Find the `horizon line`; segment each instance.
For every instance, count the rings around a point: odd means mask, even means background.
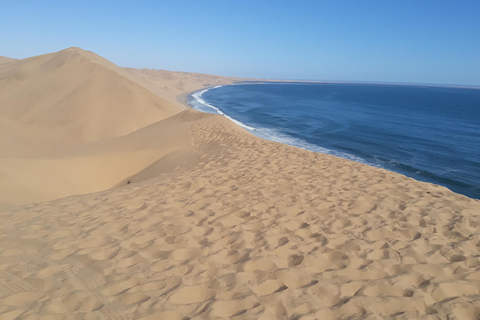
[[[234,84],[247,84],[278,83],[278,84],[285,83],[298,83],[337,84],[345,84],[386,85],[409,86],[439,87],[447,88],[476,89],[480,89],[480,85],[458,84],[447,84],[435,83],[401,82],[393,82],[375,81],[335,80],[318,80],[286,79],[265,79],[261,80],[251,80],[239,81]]]
[[[183,73],[193,73],[218,76],[225,77],[236,78],[253,79],[238,82],[255,82],[259,83],[264,82],[272,82],[309,83],[354,84],[402,85],[407,86],[418,86],[437,87],[452,88],[475,89],[480,89],[480,84],[469,84],[437,83],[432,83],[393,81],[371,80],[373,81],[359,80],[330,80],[308,79],[292,79],[252,77],[232,76],[227,76],[208,72],[182,71],[176,71],[164,69],[160,69],[145,67],[139,68],[129,67],[125,67],[118,65],[119,67],[127,69],[149,69]],[[77,46],[71,46],[61,50],[52,52],[45,53],[45,54],[54,53],[70,49],[78,49],[95,54],[111,62],[109,59],[97,54],[95,51],[87,50]],[[42,54],[23,58],[14,58],[6,56],[0,56],[5,58],[17,60],[22,60],[37,56],[44,55]]]

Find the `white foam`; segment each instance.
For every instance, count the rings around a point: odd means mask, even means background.
[[[259,127],[255,128],[247,125],[229,116],[218,108],[206,102],[202,97],[204,93],[211,89],[222,87],[223,86],[217,86],[215,87],[209,88],[196,92],[190,96],[194,98],[192,106],[195,109],[202,111],[202,107],[206,107],[212,109],[217,113],[225,117],[240,126],[250,131],[260,138],[285,144],[307,150],[320,153],[328,154],[377,167],[382,167],[378,164],[368,162],[364,159],[354,155],[322,147],[291,136],[283,133],[276,129]]]
[[[371,163],[367,163],[364,159],[350,154],[333,150],[316,145],[295,137],[283,133],[275,129],[267,128],[257,128],[255,134],[259,137],[264,139],[281,143],[311,151],[321,153],[333,155],[339,157],[350,160],[362,163],[372,165]]]
[[[218,108],[208,103],[203,99],[201,98],[204,93],[211,89],[219,88],[223,86],[219,85],[214,87],[205,89],[194,93],[192,96],[196,101],[198,103],[203,106],[205,106],[214,110],[219,114],[226,117],[226,118],[230,120],[236,124],[248,130],[252,131],[256,131],[256,129],[241,122],[227,115],[222,111]]]

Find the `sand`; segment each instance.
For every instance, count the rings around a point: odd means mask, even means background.
[[[17,61],[17,59],[1,56],[0,57],[0,65],[5,64],[11,63],[12,62]]]
[[[124,68],[127,77],[132,80],[148,89],[159,96],[164,98],[182,110],[186,109],[186,96],[190,93],[207,87],[211,87],[219,85],[227,85],[242,81],[253,81],[258,79],[250,79],[231,77],[227,77],[205,74],[182,72],[175,72],[163,70],[147,69],[142,69]]]
[[[218,76],[165,72],[167,71],[150,72],[151,77],[146,79],[162,89],[151,91],[144,80],[132,74],[134,70],[121,68],[92,52],[73,47],[61,51],[21,60],[0,57],[0,208],[54,199],[68,195],[93,192],[108,189],[118,184],[122,179],[143,169],[178,148],[168,141],[177,137],[170,129],[162,129],[156,133],[150,128],[145,138],[139,130],[186,109],[176,98],[178,94],[203,88],[212,84],[232,84],[232,79]],[[167,94],[160,96],[164,87],[172,87],[173,96]],[[136,132],[132,137],[124,136]]]
[[[417,181],[395,173],[323,154],[318,154],[257,138],[221,116],[185,110],[135,132],[86,144],[67,145],[43,156],[52,169],[63,167],[64,188],[87,193],[24,206],[11,207],[0,212],[0,319],[384,319],[477,319],[480,315],[480,202],[454,193],[443,187]],[[46,167],[33,168],[23,175],[2,164],[1,168],[16,177],[10,181],[32,185],[32,189],[47,187],[48,176],[40,177]],[[39,164],[40,158],[26,157],[25,161]],[[107,190],[91,193],[92,184]]]
[[[0,143],[1,156],[23,156],[44,151],[46,146],[52,149],[65,146],[93,142],[130,133],[181,111],[176,107],[116,72],[109,62],[94,54],[78,48],[70,48],[59,52],[16,61],[0,65],[0,119],[8,123],[8,129],[14,134],[3,134]],[[11,142],[25,132],[35,139],[29,144]]]

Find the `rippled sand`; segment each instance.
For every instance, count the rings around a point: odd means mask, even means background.
[[[398,174],[330,156],[311,152],[256,138],[222,117],[188,110],[168,120],[172,126],[190,137],[181,151],[122,181],[123,186],[97,193],[75,196],[11,209],[0,214],[0,319],[242,319],[332,319],[336,318],[455,319],[477,319],[480,314],[480,202],[451,192],[445,188],[416,181]]]

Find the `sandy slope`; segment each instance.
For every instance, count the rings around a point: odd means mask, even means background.
[[[44,150],[45,147],[58,147],[96,141],[127,134],[179,112],[178,108],[116,72],[115,68],[120,69],[97,55],[78,48],[70,48],[58,52],[12,62],[0,65],[0,122],[12,122],[8,127],[12,135],[3,133],[0,148],[2,156],[23,155]],[[12,143],[13,137],[18,137],[18,132],[33,131],[37,149],[23,143]],[[3,139],[7,134],[9,139]]]
[[[9,63],[13,62],[18,60],[17,59],[1,56],[0,57],[0,65]]]
[[[2,213],[0,277],[1,281],[0,316],[8,320],[20,315],[25,319],[64,319],[68,316],[78,319],[158,319],[228,319],[324,319],[353,317],[410,319],[423,317],[429,319],[476,319],[480,313],[480,202],[453,193],[444,188],[416,181],[394,173],[326,155],[313,153],[256,138],[219,116],[186,111],[169,120],[190,139],[192,161],[178,159],[168,172],[152,169],[149,175],[160,174],[157,178],[142,180],[140,175],[132,177],[133,182],[125,187],[83,196],[76,196],[15,209]]]
[[[171,129],[156,128],[158,133],[146,139],[139,132],[128,138],[117,138],[143,128],[177,113],[186,108],[177,101],[176,96],[187,91],[199,89],[214,83],[231,83],[232,79],[216,76],[156,71],[149,71],[149,83],[134,74],[136,70],[121,68],[92,52],[73,47],[58,52],[20,60],[0,57],[0,207],[54,199],[68,195],[95,192],[113,187],[123,179],[142,170],[168,153],[176,151],[168,140],[175,141],[176,136]],[[121,146],[121,151],[111,149],[111,145]],[[166,93],[164,87],[173,88]]]
[[[213,75],[193,73],[183,72],[175,72],[162,70],[148,69],[139,69],[125,68],[126,74],[131,80],[147,88],[154,93],[170,101],[180,108],[184,107],[184,101],[181,101],[185,94],[208,87],[219,85],[223,85],[232,84],[239,81],[252,80],[255,79],[247,79],[231,77],[226,77]]]
[[[126,135],[111,137],[82,145],[68,139],[76,136],[69,126],[75,124],[82,126],[98,113],[80,119],[65,117],[65,144],[51,151],[47,138],[51,138],[42,111],[54,115],[53,108],[44,103],[55,94],[70,98],[52,86],[39,97],[40,105],[18,104],[34,122],[22,121],[23,113],[0,104],[2,111],[2,137],[11,137],[27,151],[35,147],[42,155],[0,158],[0,201],[15,203],[53,198],[76,193],[89,193],[0,211],[0,319],[351,319],[355,318],[376,319],[478,319],[480,312],[480,202],[454,193],[442,187],[416,181],[401,175],[327,155],[319,154],[259,139],[222,117],[187,110]],[[96,78],[96,68],[133,88],[138,88],[140,83],[99,57],[87,52],[92,78]],[[29,67],[25,80],[17,67],[15,76],[1,80],[3,85],[24,87],[26,96],[33,94],[34,78],[42,78]],[[163,90],[133,90],[144,95],[127,107],[149,110]],[[82,50],[67,50],[66,66],[73,60],[86,58]],[[186,87],[169,89],[173,93],[206,84],[201,77]],[[116,123],[103,121],[102,125],[114,135]],[[168,85],[185,82],[181,74]],[[109,101],[112,91],[97,93]],[[84,74],[87,88],[94,81]],[[64,84],[54,77],[49,83]],[[12,141],[11,152],[19,152]],[[93,193],[114,185],[114,189]],[[65,76],[66,88],[72,88]],[[11,101],[23,101],[20,95]],[[155,71],[152,77],[163,78]]]
[[[151,125],[125,136],[118,137],[94,143],[65,148],[38,157],[22,158],[0,158],[0,201],[3,205],[35,202],[49,200],[74,194],[89,193],[108,189],[116,185],[123,179],[142,170],[154,162],[158,161],[167,154],[190,149],[190,136],[178,130],[174,115],[174,117]]]

